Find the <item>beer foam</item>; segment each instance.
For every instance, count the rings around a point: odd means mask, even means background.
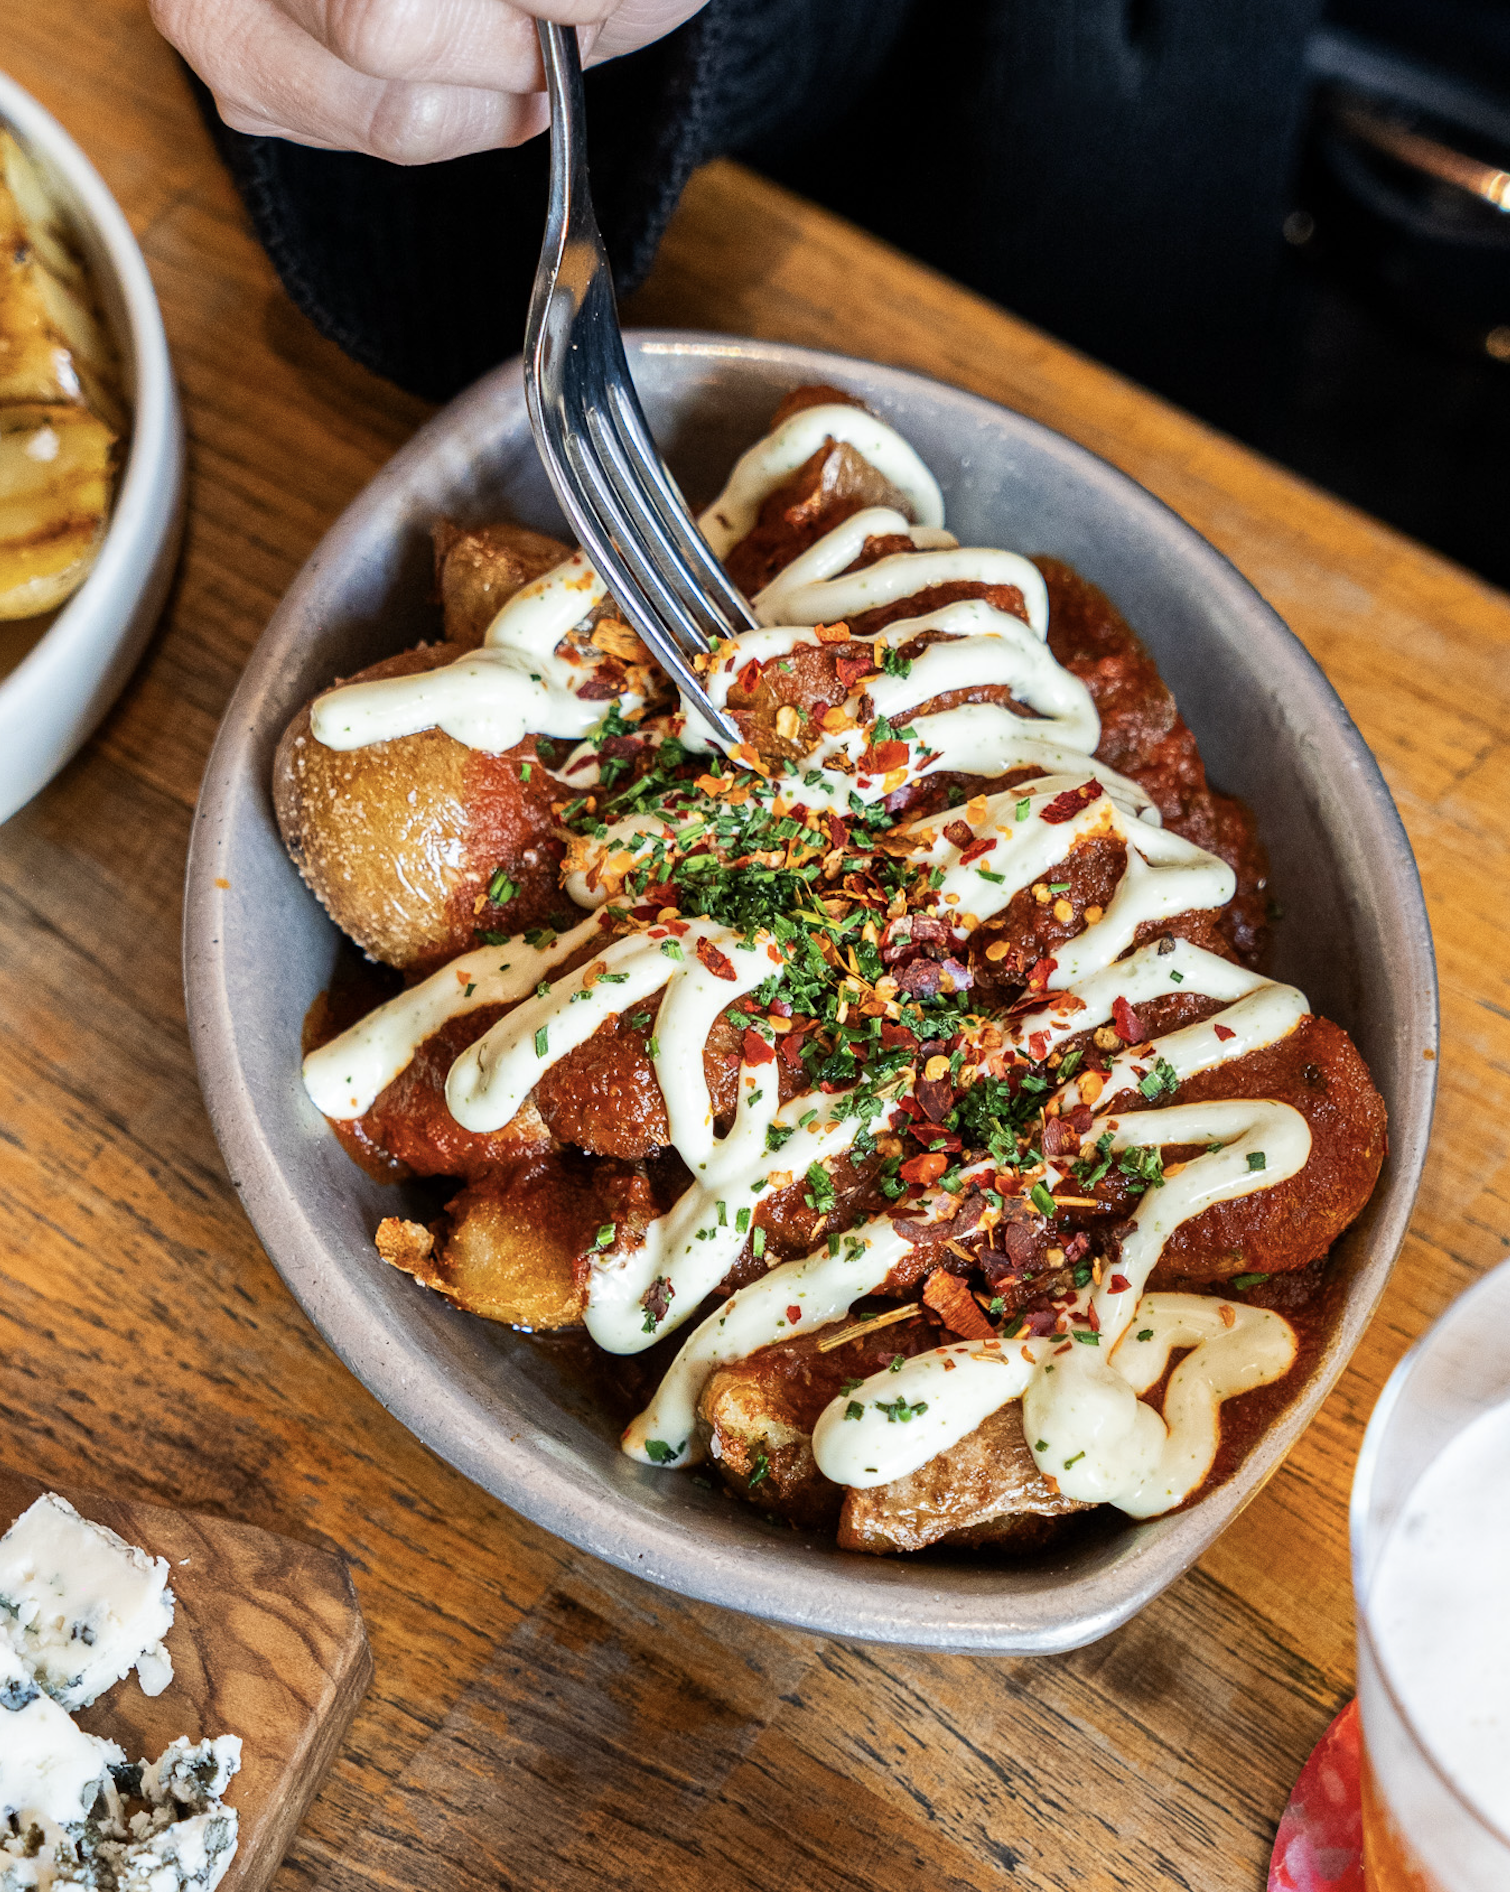
[[[1510,1405],[1509,1401],[1484,1413],[1466,1427],[1424,1471],[1385,1542],[1370,1588],[1367,1612],[1379,1657],[1394,1689],[1429,1752],[1464,1797],[1501,1833],[1510,1832],[1510,1639],[1505,1632],[1506,1607],[1510,1602]]]

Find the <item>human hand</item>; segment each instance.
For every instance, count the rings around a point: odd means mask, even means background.
[[[328,149],[357,150],[401,164],[429,163],[475,151],[522,143],[546,128],[549,117],[536,29],[537,17],[579,27],[584,64],[599,63],[651,43],[697,12],[705,0],[321,0],[150,0],[155,24],[209,86],[224,121],[234,129]]]

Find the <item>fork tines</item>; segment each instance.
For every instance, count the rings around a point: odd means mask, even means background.
[[[587,185],[581,71],[574,31],[541,21],[539,30],[551,101],[551,190],[546,236],[532,297],[525,352],[526,393],[535,440],[557,498],[587,553],[632,627],[721,741],[734,748],[744,740],[730,715],[712,702],[693,663],[723,638],[755,624],[754,616],[702,537],[655,445],[637,398],[624,353],[611,276]]]

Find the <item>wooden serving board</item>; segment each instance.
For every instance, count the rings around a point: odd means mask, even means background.
[[[243,1738],[242,1766],[225,1796],[239,1813],[239,1847],[221,1892],[263,1892],[272,1878],[372,1678],[372,1656],[349,1574],[341,1558],[252,1526],[45,1484],[0,1468],[0,1532],[45,1490],[55,1490],[85,1516],[169,1563],[177,1608],[166,1643],[174,1664],[174,1682],[156,1699],[143,1695],[133,1672],[75,1718],[87,1731],[119,1742],[130,1759],[155,1758],[172,1739],[237,1734]]]

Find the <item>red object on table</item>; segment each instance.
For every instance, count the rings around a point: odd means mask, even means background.
[[[1362,1746],[1356,1699],[1348,1703],[1329,1726],[1301,1772],[1279,1826],[1270,1865],[1267,1892],[1366,1892],[1363,1859],[1361,1790]]]

